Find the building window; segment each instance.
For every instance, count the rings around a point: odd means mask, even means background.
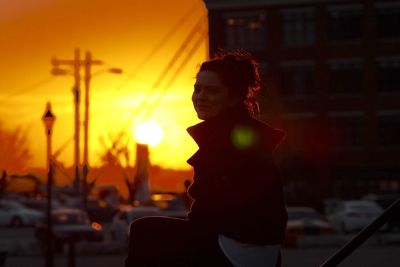
[[[290,63],[286,64],[283,64],[282,69],[282,80],[281,95],[287,97],[291,96],[296,97],[308,96],[313,95],[315,90],[314,81],[314,65],[311,63]]]
[[[377,18],[378,34],[378,38],[386,39],[387,38],[391,39],[392,38],[400,38],[400,3],[386,3],[384,4],[378,5],[377,10]]]
[[[328,9],[328,41],[350,41],[357,40],[361,39],[362,33],[362,11],[361,6],[344,6],[332,7]]]
[[[264,50],[266,45],[266,33],[265,14],[262,12],[240,12],[236,13],[227,13],[223,16],[225,21],[225,32],[226,36],[225,41],[225,47],[228,49],[246,49],[252,51]]]
[[[385,93],[400,93],[400,58],[382,58],[378,60],[378,75],[379,91]]]
[[[362,112],[333,112],[328,114],[329,115],[335,141],[336,147],[343,148],[360,147],[363,143],[364,136],[363,132],[364,121],[363,123],[364,117]]]
[[[282,11],[283,25],[283,43],[285,46],[308,45],[313,44],[315,40],[315,24],[314,11],[311,9],[296,9],[298,10],[290,9]]]
[[[343,61],[332,61],[329,63],[330,67],[329,84],[330,90],[330,94],[337,95],[349,95],[360,94],[363,89],[363,66],[361,60],[345,60]]]
[[[394,111],[392,112],[384,112],[378,113],[378,139],[379,145],[390,147],[391,146],[400,146],[400,111]]]

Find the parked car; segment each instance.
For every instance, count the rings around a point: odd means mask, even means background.
[[[26,200],[21,200],[20,203],[24,206],[29,208],[32,209],[44,212],[46,212],[47,204],[47,199],[24,199]],[[52,204],[52,209],[57,209],[62,208],[61,204],[56,200],[53,199],[51,202]]]
[[[309,207],[287,207],[288,216],[288,220],[285,238],[285,246],[296,246],[298,241],[299,237],[307,235],[331,235],[335,233],[334,229],[330,223],[319,213],[313,208]]]
[[[363,200],[368,200],[373,201],[376,203],[384,209],[388,208],[391,205],[397,200],[400,199],[400,194],[396,193],[392,193],[388,194],[369,194],[363,197]],[[397,212],[393,214],[393,215],[389,220],[387,226],[388,230],[391,231],[400,231],[400,212]]]
[[[185,205],[182,200],[172,195],[162,194],[156,194],[152,196],[154,202],[154,206],[121,206],[120,209],[116,214],[113,219],[111,227],[111,234],[114,240],[118,240],[126,242],[128,240],[130,228],[130,224],[135,220],[143,217],[150,216],[165,216],[179,218],[187,218],[187,212],[185,208]]]
[[[383,209],[379,205],[372,201],[364,200],[346,200],[348,201],[343,201],[337,204],[330,214],[326,215],[337,231],[344,233],[348,233],[361,230],[368,225],[377,217],[383,213]]]
[[[88,214],[89,218],[93,221],[105,223],[103,222],[111,222],[114,216],[118,211],[118,207],[117,207],[106,205],[102,202],[96,201],[88,201],[86,206],[85,209]]]
[[[53,210],[52,214],[54,247],[57,252],[61,251],[64,243],[69,242],[85,241],[94,242],[98,242],[103,240],[104,235],[102,227],[98,222],[90,222],[89,218],[86,212],[82,210],[70,208],[61,209]],[[37,226],[34,234],[44,248],[46,241],[47,225],[45,221]]]
[[[140,207],[124,206],[120,208],[120,209],[114,217],[112,222],[111,229],[111,235],[114,240],[127,241],[129,236],[130,224],[135,220],[143,217],[150,216],[158,216],[160,213],[160,208],[156,207]]]
[[[0,225],[7,226],[15,227],[30,226],[34,225],[39,222],[44,218],[44,213],[33,209],[28,208],[17,202],[9,200],[0,200]]]

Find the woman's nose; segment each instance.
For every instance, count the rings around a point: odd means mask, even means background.
[[[198,92],[197,96],[198,97],[196,98],[201,100],[206,98],[205,90],[204,89],[200,89]]]

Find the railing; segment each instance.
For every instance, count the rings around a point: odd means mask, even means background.
[[[400,199],[397,199],[394,203],[387,208],[384,212],[371,223],[361,231],[353,238],[340,249],[332,256],[319,267],[330,267],[337,266],[341,262],[355,250],[361,245],[373,234],[377,231],[386,223],[395,216],[395,214],[400,212]]]

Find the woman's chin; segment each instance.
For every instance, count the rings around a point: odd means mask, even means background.
[[[202,113],[197,113],[197,117],[201,120],[206,120],[212,117],[213,116],[208,115],[210,114]]]
[[[197,115],[198,119],[203,120],[207,120],[205,119],[207,118],[202,115],[198,115],[200,114]]]

